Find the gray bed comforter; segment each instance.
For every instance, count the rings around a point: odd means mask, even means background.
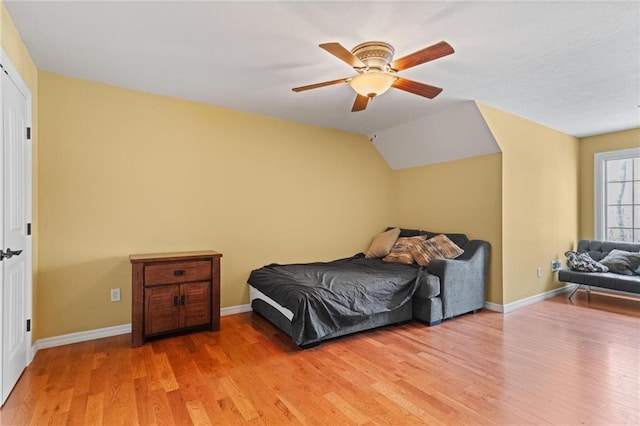
[[[322,338],[345,326],[351,326],[377,313],[394,311],[410,301],[418,286],[423,270],[417,266],[383,262],[379,259],[369,259],[360,254],[353,257],[327,262],[282,265],[271,264],[251,272],[248,283],[292,312],[292,337],[295,344],[299,345]]]

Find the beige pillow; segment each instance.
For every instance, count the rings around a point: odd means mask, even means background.
[[[424,241],[418,244],[414,244],[410,249],[413,260],[421,266],[425,266],[433,259],[439,258],[452,259],[457,257],[464,253],[464,250],[451,241],[445,234],[440,234],[432,238]]]
[[[426,235],[418,235],[420,236],[408,237],[399,237],[388,255],[382,259],[386,262],[396,263],[409,264],[414,263],[414,259],[411,253],[411,249],[414,245],[418,245],[426,240]]]
[[[398,228],[394,228],[379,234],[374,237],[370,247],[365,254],[365,258],[381,258],[389,254],[400,234],[401,230]]]

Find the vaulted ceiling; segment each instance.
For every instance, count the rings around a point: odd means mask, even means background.
[[[583,136],[640,127],[640,40],[640,2],[629,2],[385,2],[267,1],[263,2],[175,1],[29,1],[3,0],[39,69],[71,76],[149,92],[370,135],[473,99],[575,136]],[[383,40],[394,45],[398,58],[444,39],[456,49],[452,55],[403,71],[402,76],[444,88],[434,101],[393,89],[372,101],[365,112],[350,113],[355,94],[346,83],[300,93],[291,92],[292,87],[352,76],[354,70],[318,47],[319,43],[338,41],[349,50],[361,41]]]

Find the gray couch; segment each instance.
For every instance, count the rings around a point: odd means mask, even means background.
[[[414,295],[412,302],[413,308],[413,318],[431,326],[439,324],[443,320],[467,313],[477,311],[483,308],[485,300],[490,254],[490,243],[480,240],[470,240],[463,234],[445,234],[465,252],[456,259],[435,259],[428,263],[422,278],[422,283]],[[429,239],[438,233],[425,231],[401,229],[401,237],[425,234]]]
[[[574,290],[569,297],[570,299],[581,286],[587,286],[587,291],[591,286],[633,293],[640,294],[640,275],[623,275],[610,272],[582,272],[569,269],[563,269],[559,271],[558,277],[559,281],[577,284]],[[614,242],[591,240],[582,240],[578,242],[577,252],[582,253],[588,253],[590,257],[597,261],[601,260],[608,255],[611,250],[615,249],[633,252],[640,252],[640,243],[634,243]]]

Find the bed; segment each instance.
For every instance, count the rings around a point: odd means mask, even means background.
[[[335,337],[414,319],[433,327],[445,320],[481,310],[484,306],[490,257],[490,243],[482,240],[469,240],[466,235],[390,227],[374,237],[366,253],[335,261],[285,265],[273,264],[252,271],[248,280],[251,306],[253,311],[264,317],[290,337],[295,344],[306,348]]]
[[[347,334],[412,319],[412,298],[418,287],[424,271],[419,266],[385,262],[377,258],[366,258],[362,253],[351,257],[334,261],[287,265],[273,264],[252,271],[248,280],[252,310],[267,319],[292,338],[294,343],[304,348],[316,345],[321,341]]]

